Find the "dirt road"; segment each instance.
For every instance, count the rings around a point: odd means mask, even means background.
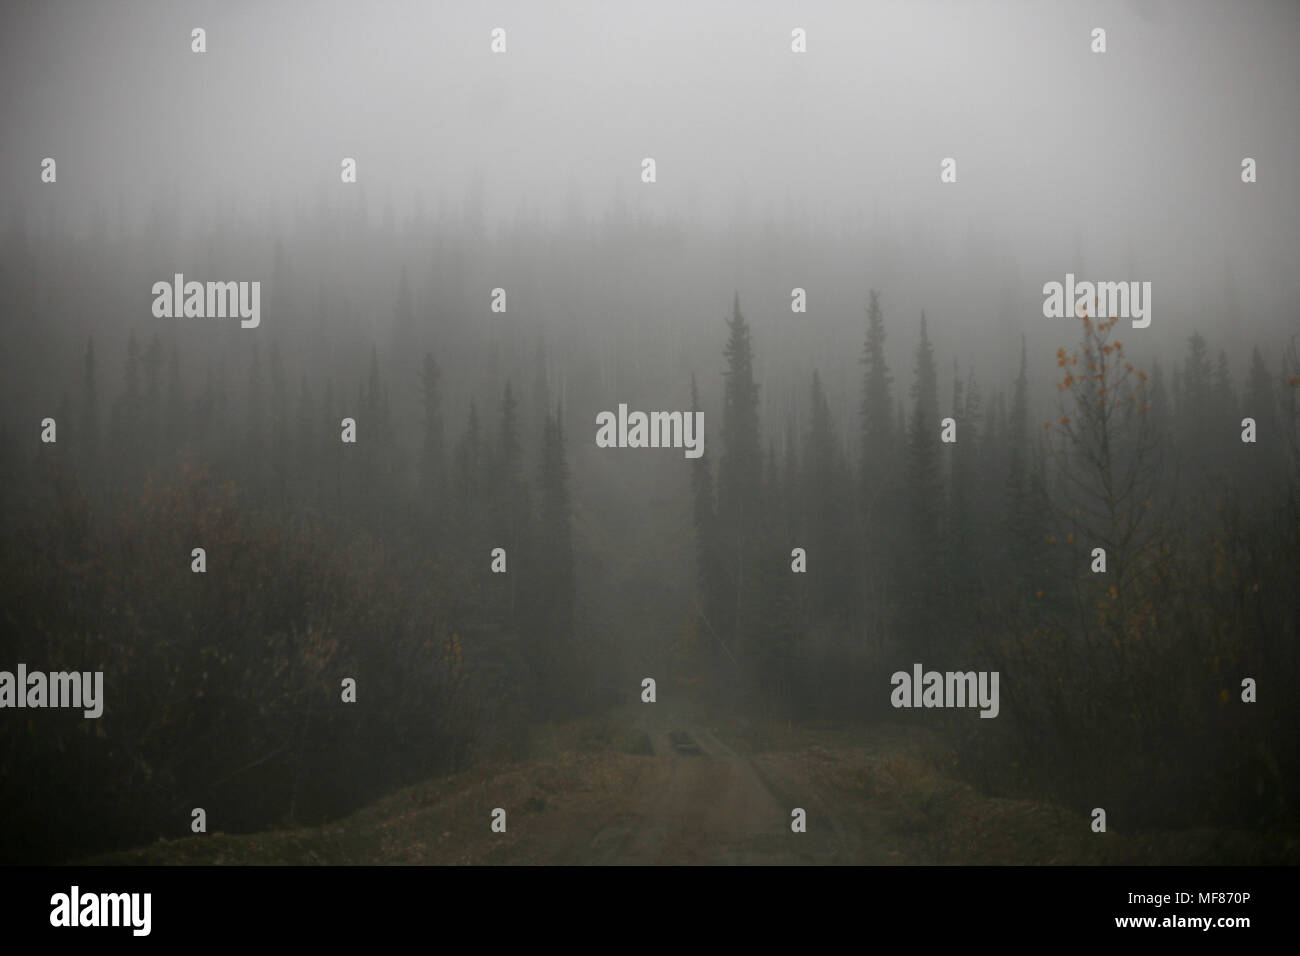
[[[663,708],[647,708],[542,733],[534,758],[440,778],[398,791],[347,818],[318,827],[286,829],[238,836],[218,832],[172,840],[90,861],[123,864],[551,864],[596,865],[734,864],[1047,864],[1284,862],[1298,851],[1262,834],[1194,830],[1159,834],[1091,833],[1086,815],[1036,802],[990,797],[949,776],[934,742],[911,726],[791,729],[774,745],[751,749],[731,728]],[[806,811],[806,833],[791,830],[793,809]],[[506,811],[505,832],[492,830],[493,810]],[[220,831],[220,806],[207,807],[211,828]]]
[[[764,783],[749,761],[736,754],[707,730],[697,727],[655,732],[649,735],[654,754],[614,806],[604,815],[591,839],[577,839],[566,854],[569,862],[617,864],[774,863],[815,862],[814,846],[824,850],[824,840],[812,840],[791,831],[791,807],[784,806]]]

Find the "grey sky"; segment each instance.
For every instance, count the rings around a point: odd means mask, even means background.
[[[7,3],[0,35],[4,135],[0,143],[0,214],[88,229],[94,217],[140,229],[154,202],[170,202],[182,230],[233,212],[253,223],[303,207],[363,202],[375,222],[388,206],[400,220],[420,209],[459,216],[479,198],[489,231],[529,215],[555,231],[620,208],[710,235],[771,218],[796,236],[845,234],[843,273],[862,268],[873,237],[896,245],[920,283],[932,265],[928,295],[895,289],[895,304],[951,314],[973,291],[986,300],[995,288],[1023,302],[1070,269],[1087,278],[1153,280],[1156,336],[1178,309],[1222,310],[1228,268],[1248,321],[1285,312],[1300,241],[1297,111],[1300,6],[1292,3],[957,3],[718,3],[649,3]],[[338,182],[341,157],[357,157],[361,186],[350,192]],[[38,181],[44,155],[59,162],[57,193]],[[637,178],[644,155],[658,160],[658,183],[647,188]],[[508,30],[509,53],[489,53],[489,30]],[[1239,182],[1243,155],[1259,161],[1259,183]],[[939,161],[957,159],[958,184],[939,184]],[[190,54],[189,30],[207,29],[208,53]],[[808,30],[808,54],[790,53],[790,29]],[[1092,27],[1108,30],[1108,53],[1089,51]]]

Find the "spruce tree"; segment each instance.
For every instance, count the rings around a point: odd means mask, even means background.
[[[705,629],[711,631],[721,626],[726,608],[725,591],[719,549],[717,517],[714,496],[714,485],[710,459],[707,449],[691,462],[691,478],[696,549],[697,579],[701,596],[700,605]],[[691,413],[700,411],[697,383],[693,374],[691,380]],[[710,646],[719,651],[715,634],[711,633]]]
[[[577,662],[574,650],[575,607],[574,560],[568,483],[569,473],[565,451],[561,410],[552,415],[547,413],[542,443],[539,477],[539,522],[534,560],[536,587],[534,593],[540,625],[534,638],[535,658],[539,665],[540,686],[544,689],[542,704],[551,714],[561,713],[573,697],[576,687],[570,675]]]
[[[754,588],[752,560],[756,539],[756,529],[761,526],[760,490],[763,465],[758,420],[758,386],[754,379],[750,328],[741,311],[737,294],[733,304],[733,313],[727,324],[729,336],[724,352],[726,362],[722,434],[723,454],[720,462],[718,484],[718,514],[721,548],[729,608],[725,616],[724,634],[732,639],[737,653],[744,642],[743,629],[746,623],[746,604]]]
[[[888,368],[885,353],[885,328],[877,290],[872,290],[867,311],[868,325],[861,362],[864,366],[861,409],[862,431],[863,492],[865,502],[873,501],[881,486],[893,448],[893,420],[891,396],[892,376]]]
[[[818,372],[814,370],[810,393],[810,421],[804,458],[803,497],[809,552],[819,567],[813,581],[813,608],[824,611],[828,619],[843,624],[849,619],[853,602],[852,573],[855,565],[850,477],[837,443],[828,401]]]
[[[914,354],[913,379],[910,395],[914,403],[908,430],[906,461],[907,567],[907,600],[910,638],[924,651],[934,647],[939,638],[940,610],[945,589],[940,570],[943,551],[941,516],[943,484],[940,468],[937,370],[924,312],[922,312],[918,345]]]
[[[867,310],[867,329],[861,362],[863,367],[861,414],[861,459],[859,509],[862,532],[860,603],[864,631],[879,644],[891,627],[895,574],[890,549],[895,546],[899,535],[899,483],[896,471],[898,441],[902,431],[894,421],[893,378],[886,361],[885,348],[886,331],[878,292],[872,289]],[[902,403],[897,404],[897,413],[902,416]]]

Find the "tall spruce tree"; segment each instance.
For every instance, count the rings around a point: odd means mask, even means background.
[[[813,581],[814,607],[839,624],[849,621],[853,604],[852,576],[855,565],[850,476],[837,441],[828,401],[818,372],[814,370],[810,393],[810,420],[804,457],[803,500],[810,553],[819,567]]]
[[[737,294],[733,303],[733,314],[727,322],[728,340],[724,350],[726,362],[722,434],[724,451],[719,465],[718,494],[719,539],[729,607],[724,619],[724,634],[732,639],[738,652],[745,640],[746,608],[755,584],[752,565],[756,541],[756,532],[762,521],[760,493],[763,467],[758,417],[758,384],[754,381],[752,348],[749,325],[742,314]]]
[[[557,409],[554,415],[547,413],[542,443],[539,476],[539,517],[534,566],[536,612],[540,623],[533,643],[543,695],[542,706],[551,714],[561,712],[574,697],[575,683],[569,676],[576,661],[574,650],[575,607],[574,560],[568,483],[569,473],[565,451],[561,409]]]
[[[1005,484],[1004,523],[1008,539],[1008,551],[1012,565],[1012,580],[1024,580],[1032,573],[1035,535],[1040,530],[1034,526],[1029,505],[1031,468],[1028,423],[1028,380],[1026,343],[1022,334],[1019,372],[1013,386],[1007,429],[1007,468]]]
[[[528,487],[523,471],[519,408],[511,382],[507,381],[502,398],[497,450],[493,471],[494,475],[492,509],[494,529],[507,554],[523,555],[528,538],[528,518],[530,511]],[[509,619],[513,627],[517,610],[519,574],[507,574],[508,606]]]
[[[895,564],[889,552],[896,542],[900,527],[897,519],[899,482],[894,470],[900,431],[894,420],[893,378],[887,363],[885,351],[886,330],[878,291],[871,289],[867,315],[867,328],[862,357],[860,507],[862,554],[860,565],[860,617],[866,633],[880,645],[891,627]],[[903,406],[899,403],[897,411],[901,415]]]
[[[938,643],[945,586],[939,572],[943,554],[942,531],[943,485],[940,464],[937,370],[924,312],[922,312],[918,345],[914,354],[913,379],[910,395],[913,401],[913,411],[908,427],[906,463],[907,541],[907,597],[909,637],[918,647],[928,650]]]
[[[717,628],[722,626],[727,607],[725,586],[719,550],[717,517],[711,464],[706,446],[702,454],[691,462],[691,477],[696,548],[697,578],[701,597],[700,604],[705,628],[713,638],[709,643],[714,651],[710,658],[717,664],[717,654],[721,649],[717,642]],[[701,411],[696,380],[692,374],[691,383],[691,413]]]
[[[869,503],[875,500],[882,484],[893,452],[893,414],[891,397],[893,378],[888,367],[885,354],[885,328],[878,292],[872,289],[867,311],[868,325],[861,362],[864,367],[863,376],[861,414],[862,422],[862,467],[864,500]]]

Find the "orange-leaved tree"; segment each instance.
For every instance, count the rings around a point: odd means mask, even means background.
[[[1112,336],[1119,319],[1093,316],[1080,315],[1084,333],[1075,350],[1058,349],[1057,364],[1063,378],[1058,382],[1058,421],[1046,423],[1053,456],[1058,460],[1074,540],[1086,545],[1096,564],[1095,548],[1103,548],[1107,589],[1110,600],[1102,615],[1108,622],[1120,625],[1142,606],[1143,581],[1156,565],[1157,541],[1153,507],[1158,491],[1157,435],[1152,434],[1147,376],[1126,357],[1123,343]]]

